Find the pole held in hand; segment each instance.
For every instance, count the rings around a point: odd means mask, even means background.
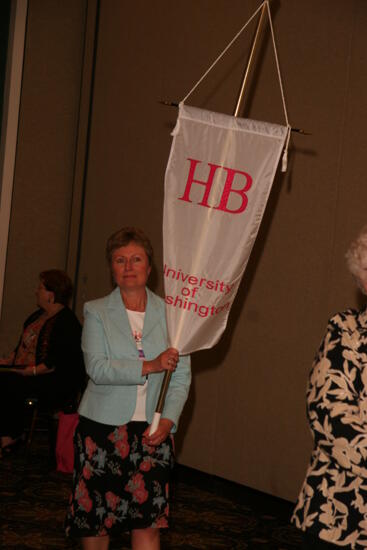
[[[154,414],[152,423],[150,427],[149,435],[151,435],[157,430],[163,409],[165,400],[172,374],[172,371],[166,371],[163,380],[159,397],[155,413]]]

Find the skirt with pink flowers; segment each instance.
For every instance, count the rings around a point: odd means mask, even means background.
[[[133,422],[120,426],[111,426],[95,422],[81,416],[74,437],[75,461],[72,492],[65,523],[66,535],[74,537],[115,535],[123,531],[150,527],[161,528],[168,527],[169,498],[169,480],[174,461],[173,442],[171,437],[156,448],[145,444],[142,434],[149,425],[145,422]]]

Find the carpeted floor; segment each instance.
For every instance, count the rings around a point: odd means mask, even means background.
[[[290,550],[300,548],[300,537],[298,531],[289,525],[291,504],[244,487],[182,466],[176,466],[174,476],[171,529],[162,533],[162,550],[191,549],[237,549]],[[63,520],[70,487],[71,475],[54,472],[49,466],[47,439],[44,434],[38,432],[27,460],[22,452],[0,460],[0,512],[1,530],[0,547],[8,550],[80,548],[78,542],[65,539],[63,531]],[[111,541],[110,550],[123,550],[129,548],[129,536],[125,535],[121,539]]]

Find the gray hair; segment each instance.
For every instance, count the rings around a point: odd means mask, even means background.
[[[362,229],[358,236],[351,244],[346,254],[347,266],[354,277],[361,291],[365,294],[367,294],[366,285],[367,287],[367,225],[362,228]]]

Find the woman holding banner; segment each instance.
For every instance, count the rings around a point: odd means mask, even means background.
[[[292,519],[293,523],[304,532],[304,549],[311,549],[340,547],[358,549],[367,548],[367,306],[360,310],[349,309],[332,317],[329,321],[325,335],[311,370],[307,395],[308,417],[314,440],[314,450]],[[367,295],[367,226],[351,245],[346,255],[348,266],[362,292]]]
[[[173,442],[172,433],[176,431],[178,420],[188,394],[191,378],[189,357],[179,357],[177,350],[168,347],[164,301],[146,287],[152,264],[153,251],[149,240],[140,229],[125,227],[108,238],[106,252],[115,288],[108,296],[85,304],[82,343],[87,372],[90,379],[79,409],[80,421],[75,433],[76,459],[73,490],[66,522],[66,533],[81,538],[85,550],[106,550],[109,545],[109,536],[130,529],[133,549],[160,549],[159,528],[168,527],[169,476],[173,463]],[[149,426],[153,416],[165,371],[173,372],[158,429],[149,436]]]

